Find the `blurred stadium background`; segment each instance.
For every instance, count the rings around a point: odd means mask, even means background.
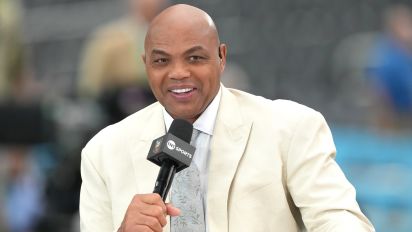
[[[362,209],[379,231],[404,232],[412,230],[412,113],[396,117],[389,107],[382,107],[383,102],[377,100],[367,71],[374,67],[371,61],[372,50],[383,33],[383,14],[388,7],[398,3],[411,7],[411,1],[375,0],[210,0],[206,1],[194,0],[190,1],[170,1],[169,3],[188,3],[199,7],[210,13],[215,20],[219,30],[221,39],[229,48],[228,59],[230,63],[223,82],[229,87],[238,87],[272,99],[281,98],[290,99],[309,106],[323,113],[332,130],[337,148],[337,160],[347,176],[357,189],[358,199]],[[97,28],[118,18],[125,14],[125,0],[0,0],[4,16],[17,18],[17,37],[10,41],[19,42],[21,51],[13,51],[21,56],[22,71],[9,87],[8,94],[0,99],[0,231],[19,232],[39,231],[67,232],[78,231],[78,200],[81,181],[79,171],[81,149],[90,138],[105,125],[120,119],[122,115],[112,115],[120,105],[136,104],[140,107],[153,100],[145,91],[143,95],[128,92],[120,101],[117,91],[116,96],[102,99],[79,97],[78,84],[81,75],[81,66],[87,42]],[[2,27],[8,20],[0,16],[0,44],[7,40]],[[19,3],[15,11],[9,9],[6,2]],[[3,55],[8,50],[0,46]],[[1,59],[12,59],[5,55]]]

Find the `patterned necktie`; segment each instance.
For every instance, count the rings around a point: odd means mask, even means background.
[[[180,216],[174,217],[171,218],[171,232],[205,232],[205,223],[204,210],[200,185],[201,184],[200,180],[199,171],[193,160],[190,166],[176,174],[172,187],[171,194],[171,201],[173,205],[181,210]],[[192,146],[195,143],[200,132],[194,128],[191,142]]]

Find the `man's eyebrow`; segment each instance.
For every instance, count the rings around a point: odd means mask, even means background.
[[[195,46],[189,49],[184,52],[185,55],[190,54],[197,51],[201,50],[205,50],[203,46],[197,45],[199,46]],[[163,50],[159,49],[153,49],[151,52],[151,56],[155,55],[159,55],[170,56],[170,54]]]
[[[185,51],[184,54],[189,54],[195,52],[199,50],[205,50],[204,47],[203,47],[199,45],[197,46],[195,46]]]
[[[170,55],[166,52],[162,50],[158,49],[153,49],[151,53],[151,55],[163,55],[168,56]]]

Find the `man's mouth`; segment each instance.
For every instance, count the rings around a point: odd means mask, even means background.
[[[172,92],[176,94],[181,94],[188,93],[194,90],[192,89],[194,88],[183,88],[179,89],[175,89],[169,90]]]

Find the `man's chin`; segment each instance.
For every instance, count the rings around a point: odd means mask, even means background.
[[[171,118],[177,119],[177,118],[186,120],[192,123],[202,114],[200,113],[190,113],[189,114],[190,110],[186,108],[185,109],[181,109],[173,111],[165,110],[173,117]]]

